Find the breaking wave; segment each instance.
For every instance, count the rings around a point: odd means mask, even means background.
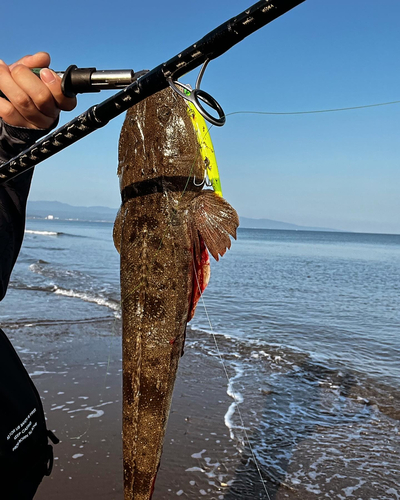
[[[58,265],[52,264],[43,259],[39,259],[27,267],[31,273],[23,279],[20,277],[11,281],[10,288],[18,290],[25,290],[49,293],[65,297],[77,299],[110,309],[116,318],[120,319],[120,307],[118,289],[112,284],[99,281],[97,277],[85,272],[75,269],[69,269]]]
[[[120,303],[116,301],[109,298],[105,298],[97,295],[86,292],[80,292],[72,289],[68,290],[55,286],[53,292],[58,295],[61,295],[66,297],[77,298],[90,303],[94,303],[98,305],[107,307],[112,310],[119,315],[120,311]]]
[[[91,239],[91,237],[78,234],[68,233],[63,232],[55,231],[37,230],[25,229],[25,234],[28,234],[36,236],[48,236],[52,237],[65,236],[76,238],[87,238]]]
[[[25,229],[25,233],[27,234],[31,234],[45,236],[58,236],[63,234],[64,233],[52,231],[45,231],[33,230]]]

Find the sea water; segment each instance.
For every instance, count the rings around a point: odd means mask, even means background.
[[[314,498],[400,498],[399,431],[400,407],[400,315],[399,311],[400,285],[400,236],[325,232],[275,231],[243,229],[229,256],[213,267],[212,279],[205,300],[210,321],[201,313],[196,316],[192,327],[207,331],[214,331],[231,378],[230,391],[236,393],[241,415],[233,402],[227,423],[246,449],[249,441],[259,462],[276,480],[296,489],[300,486]]]
[[[188,331],[187,346],[206,356],[218,357],[227,371],[227,390],[233,400],[225,415],[225,424],[244,459],[243,471],[256,461],[264,476],[287,488],[285,497],[300,488],[314,498],[400,499],[399,433],[400,407],[400,337],[399,333],[400,261],[400,236],[328,232],[239,229],[238,239],[219,263],[212,262],[211,280]],[[27,231],[6,299],[0,304],[0,320],[3,328],[52,322],[55,326],[68,321],[93,321],[120,317],[119,298],[119,257],[112,244],[112,223],[31,219],[27,221]],[[225,498],[245,498],[247,475],[238,473],[235,486]]]

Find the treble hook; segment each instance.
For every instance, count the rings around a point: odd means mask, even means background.
[[[193,184],[196,186],[201,186],[205,184],[207,185],[206,182],[206,175],[205,173],[203,179],[200,183],[196,183],[196,176],[194,173],[193,180]]]
[[[173,90],[186,100],[192,103],[203,117],[212,124],[216,126],[223,126],[227,120],[225,114],[219,103],[208,93],[199,88],[206,68],[210,60],[211,59],[207,59],[201,68],[197,78],[195,88],[191,90],[190,86],[181,83],[181,82],[173,80],[172,77],[167,77],[168,84]],[[210,114],[202,105],[200,100],[218,113],[218,118]],[[177,86],[178,85],[185,89],[189,93],[187,94],[181,91]]]

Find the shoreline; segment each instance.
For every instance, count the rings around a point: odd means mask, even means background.
[[[18,350],[42,397],[49,428],[53,430],[61,442],[54,447],[54,468],[50,477],[45,477],[34,500],[81,498],[87,500],[122,500],[121,385],[121,337],[106,335],[115,322],[115,321],[85,324],[85,333],[80,332],[82,324],[62,325],[62,336],[54,334],[50,325],[18,329],[10,335],[13,343],[19,346]],[[225,498],[234,479],[232,473],[242,461],[224,423],[224,418],[233,400],[227,395],[227,382],[219,360],[197,353],[188,346],[180,362],[164,444],[153,500],[165,500],[175,496],[183,498]],[[248,498],[267,498],[251,494]]]
[[[382,441],[388,435],[380,429],[395,429],[396,422],[354,397],[343,386],[338,393],[320,384],[321,378],[297,381],[295,371],[290,370],[282,376],[286,388],[281,393],[277,378],[271,387],[268,381],[263,390],[244,375],[236,381],[233,390],[237,393],[244,390],[245,401],[241,409],[247,427],[246,431],[256,450],[268,496],[246,445],[230,437],[230,429],[224,424],[234,399],[227,394],[228,384],[218,357],[212,354],[210,335],[189,329],[185,352],[180,362],[153,500],[169,500],[173,498],[220,500],[319,500],[323,494],[329,498],[346,498],[352,490],[360,498],[394,500],[396,490],[396,444]],[[78,498],[84,500],[123,500],[121,422],[121,353],[120,320],[103,320],[86,323],[51,323],[7,329],[8,334],[32,377],[42,397],[49,427],[61,441],[54,449],[55,462],[52,475],[43,479],[34,500]],[[391,465],[392,477],[379,477],[380,467],[375,465],[368,478],[362,471],[364,466],[374,466],[375,447],[381,458]],[[343,407],[328,425],[321,425],[325,414],[324,406],[332,397]],[[315,424],[302,416],[310,403],[319,415]],[[233,430],[239,439],[245,439],[243,430],[240,426]],[[259,367],[264,366],[266,377],[271,363],[266,360]],[[292,413],[288,405],[296,403],[299,412]],[[235,367],[235,351],[229,357]],[[271,462],[263,463],[263,456]],[[242,354],[251,357],[251,351]]]

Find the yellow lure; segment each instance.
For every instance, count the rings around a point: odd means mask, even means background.
[[[200,153],[205,166],[207,176],[216,194],[222,197],[222,191],[217,162],[212,142],[207,125],[203,117],[191,102],[187,101],[189,115],[192,119],[193,126],[196,132],[197,138],[200,148]]]

